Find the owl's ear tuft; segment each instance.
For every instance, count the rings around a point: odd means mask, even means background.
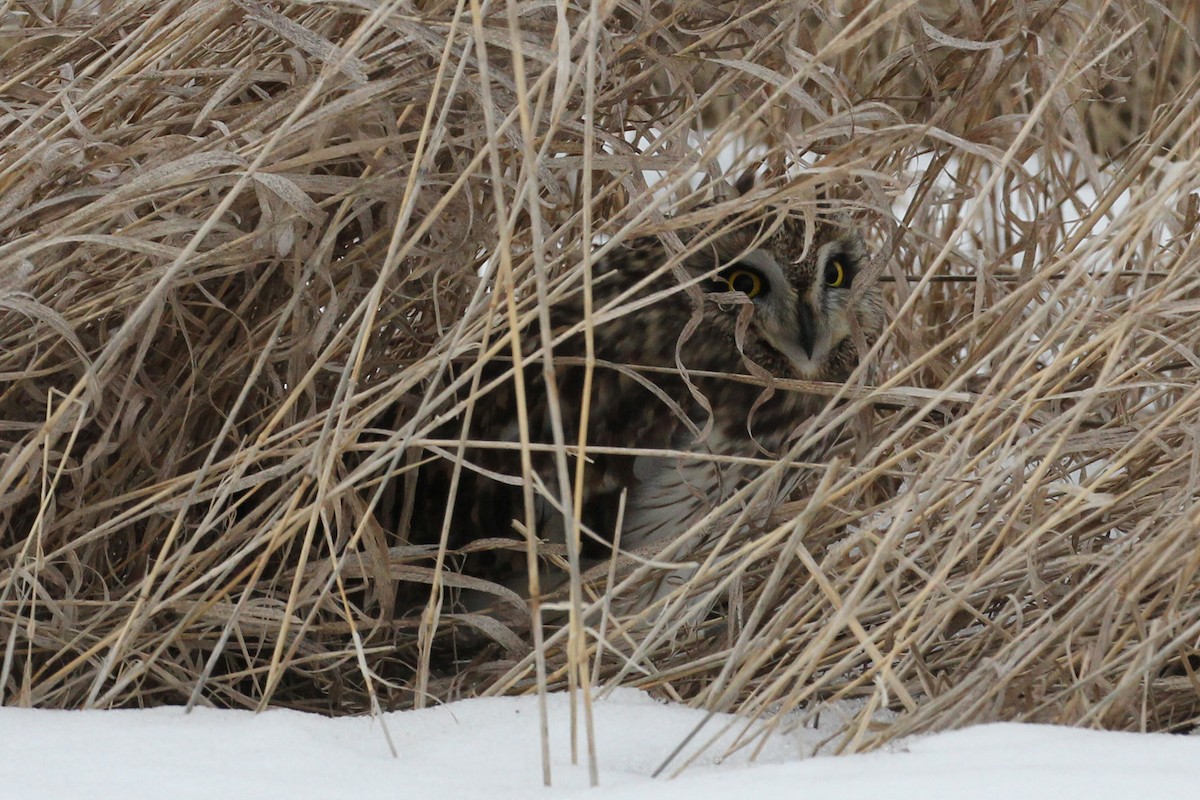
[[[824,213],[832,210],[834,206],[833,198],[830,192],[830,186],[823,184],[818,189],[816,193],[816,205],[818,212]]]
[[[757,167],[751,167],[744,171],[734,184],[734,189],[737,197],[744,196],[754,189],[757,184]]]
[[[730,183],[727,177],[713,183],[713,201],[722,202],[739,199],[755,189],[758,183],[758,166],[750,166],[738,178]]]

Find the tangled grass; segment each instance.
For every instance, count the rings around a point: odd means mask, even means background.
[[[624,684],[754,719],[743,743],[818,713],[827,699],[862,698],[841,747],[856,750],[908,733],[1007,718],[1148,731],[1184,729],[1200,721],[1200,261],[1195,230],[1200,213],[1200,12],[1131,0],[951,2],[607,3],[123,1],[63,5],[29,0],[0,7],[0,699],[48,708],[190,703],[259,708],[272,704],[342,713],[476,694]],[[820,465],[783,458],[739,496],[757,521],[727,514],[723,545],[695,555],[698,574],[644,616],[617,612],[586,592],[565,627],[425,602],[465,583],[375,514],[437,433],[452,380],[460,387],[517,335],[538,336],[539,312],[561,288],[579,284],[591,244],[653,234],[676,246],[681,225],[767,204],[813,210],[819,196],[860,219],[885,284],[892,324],[851,385],[806,387],[840,399],[828,412],[854,434]],[[719,183],[757,169],[759,189],[736,205],[707,205]],[[800,471],[804,492],[772,496],[773,480]]]

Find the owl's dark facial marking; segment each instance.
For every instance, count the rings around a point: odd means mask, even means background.
[[[837,254],[831,254],[827,260],[824,277],[827,286],[831,288],[850,288],[856,269],[854,264],[845,260],[844,256]]]
[[[755,269],[735,269],[724,276],[731,290],[742,292],[748,297],[753,299],[764,293],[767,287],[763,278]]]
[[[707,291],[714,293],[740,292],[749,298],[754,299],[767,295],[771,290],[769,278],[751,264],[738,263],[719,272],[707,285]]]
[[[821,254],[818,263],[823,278],[823,286],[814,286],[811,292],[819,298],[817,305],[823,314],[834,315],[843,310],[849,302],[849,292],[859,271],[861,254],[851,247],[848,241],[835,241]]]

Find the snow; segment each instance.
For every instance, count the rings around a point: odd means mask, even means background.
[[[589,789],[585,755],[576,767],[569,763],[570,700],[562,694],[549,696],[553,787],[542,787],[537,700],[531,697],[466,700],[426,710],[389,713],[382,718],[330,718],[283,710],[260,713],[205,709],[187,713],[177,708],[107,711],[56,711],[0,707],[0,797],[91,798],[308,798],[503,799],[532,797],[645,800],[731,798],[890,799],[953,797],[1038,799],[1086,796],[1090,799],[1193,795],[1200,782],[1200,737],[1115,733],[1015,724],[988,725],[898,742],[885,751],[842,757],[807,757],[826,732],[804,729],[772,736],[753,764],[746,747],[724,759],[712,747],[674,780],[650,778],[662,761],[706,716],[702,711],[656,701],[635,690],[619,690],[594,705],[600,788]],[[723,730],[732,738],[745,724],[719,714],[707,723],[697,741]],[[393,758],[380,723],[385,724],[399,754]]]

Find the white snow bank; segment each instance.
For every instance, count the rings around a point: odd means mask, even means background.
[[[992,725],[907,741],[886,752],[855,756],[803,758],[819,735],[811,730],[772,738],[754,765],[741,753],[718,764],[702,759],[676,780],[653,780],[648,776],[705,715],[700,711],[655,702],[643,694],[624,689],[595,706],[601,787],[589,790],[586,765],[569,765],[569,704],[564,694],[550,697],[553,789],[542,788],[536,698],[475,699],[428,710],[387,714],[385,720],[400,757],[391,757],[379,723],[368,718],[329,718],[280,710],[259,713],[199,709],[188,715],[177,709],[71,712],[0,708],[0,798],[234,798],[447,800],[586,797],[590,800],[632,799],[829,798],[1021,798],[1119,798],[1193,795],[1200,784],[1200,737],[1106,733],[1027,725]],[[717,733],[729,718],[716,718],[703,731]]]

